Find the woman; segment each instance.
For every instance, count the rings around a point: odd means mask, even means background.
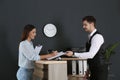
[[[19,68],[17,72],[17,79],[20,80],[32,80],[32,76],[34,69],[34,61],[40,60],[41,59],[45,59],[56,55],[57,53],[57,51],[52,52],[51,54],[43,55],[40,56],[39,53],[36,53],[34,48],[33,45],[32,41],[30,40],[33,40],[35,38],[36,34],[36,30],[35,26],[31,25],[29,25],[29,24],[25,26],[22,34],[22,38],[20,43],[19,46]]]

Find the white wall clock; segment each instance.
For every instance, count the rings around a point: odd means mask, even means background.
[[[44,27],[44,34],[48,37],[52,37],[56,35],[57,31],[56,26],[54,24],[48,23],[50,24],[46,24]]]

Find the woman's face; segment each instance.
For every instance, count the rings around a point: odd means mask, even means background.
[[[36,34],[36,29],[34,28],[35,29],[31,29],[33,30],[29,32],[29,34],[28,38],[33,39],[35,38]]]

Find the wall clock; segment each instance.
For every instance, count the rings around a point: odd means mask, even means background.
[[[44,27],[44,31],[43,29],[45,35],[48,37],[54,37],[56,35],[57,31],[57,29],[55,25],[50,23],[48,25],[47,23]]]

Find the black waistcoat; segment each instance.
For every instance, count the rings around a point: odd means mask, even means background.
[[[105,61],[104,62],[104,57],[102,51],[103,53],[103,47],[102,49],[103,45],[102,45],[95,56],[94,57],[93,59],[88,59],[88,62],[89,66],[93,66],[91,67],[103,65]],[[86,52],[88,52],[91,46],[91,41],[93,37],[97,34],[100,34],[97,30],[91,37],[87,43],[86,44]]]

